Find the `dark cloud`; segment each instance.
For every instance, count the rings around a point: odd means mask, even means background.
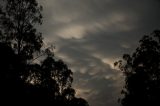
[[[134,50],[138,43],[138,41],[143,35],[151,32],[155,29],[160,28],[160,4],[159,0],[99,0],[37,0],[42,4],[44,8],[43,14],[44,18],[44,24],[39,29],[43,34],[45,38],[46,43],[48,44],[52,43],[56,45],[56,56],[63,59],[66,63],[70,66],[74,73],[74,86],[77,90],[77,95],[86,98],[92,106],[118,106],[117,100],[120,95],[120,91],[123,85],[123,78],[120,72],[119,72],[113,68],[113,63],[118,59],[125,53],[130,53]]]
[[[106,55],[104,56],[103,57],[102,53],[98,52],[98,47],[96,51],[94,47],[89,46],[85,43],[86,41],[87,40],[71,39],[67,39],[67,42],[66,39],[61,39],[59,40],[64,42],[65,43],[60,43],[59,46],[59,51],[58,49],[59,57],[61,58],[65,61],[71,66],[73,71],[74,71],[74,86],[77,90],[77,95],[83,97],[87,99],[91,105],[96,106],[100,105],[101,106],[106,106],[106,104],[113,104],[110,106],[115,106],[117,103],[118,96],[122,87],[122,75],[116,70],[112,69],[114,60],[112,60],[113,54],[112,57]]]

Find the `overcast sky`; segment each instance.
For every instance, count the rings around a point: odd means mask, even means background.
[[[150,33],[155,29],[160,28],[160,0],[38,0],[43,7],[43,24],[40,29],[45,39],[46,44],[53,44],[56,46],[55,55],[65,61],[74,73],[74,81],[73,86],[77,92],[77,96],[84,98],[89,102],[90,106],[120,106],[117,102],[118,97],[120,97],[120,92],[122,88],[123,84],[123,79],[122,75],[119,71],[114,69],[113,63],[121,57],[125,53],[131,53],[135,48],[138,44],[138,42],[143,35]]]

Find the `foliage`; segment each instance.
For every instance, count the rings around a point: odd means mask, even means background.
[[[8,43],[14,50],[20,56],[26,59],[30,59],[33,58],[33,53],[37,51],[40,51],[40,47],[41,48],[43,43],[41,33],[38,33],[36,30],[35,25],[43,23],[42,22],[42,17],[41,13],[42,7],[38,5],[38,3],[34,0],[4,0],[3,4],[5,5],[2,9],[3,13],[1,16],[1,21],[0,21],[2,29],[1,28],[2,32],[3,32],[0,40]]]
[[[132,55],[127,54],[123,55],[123,60],[121,60],[115,63],[116,66],[118,66],[125,76],[125,85],[122,91],[122,93],[124,97],[120,99],[122,106],[140,106],[144,105],[145,106],[149,106],[160,105],[159,99],[160,97],[160,52],[160,30],[155,30],[154,32],[149,35],[145,35],[140,41],[140,44]]]
[[[55,59],[53,52],[48,48],[44,51],[41,49],[43,45],[43,40],[41,34],[36,31],[36,25],[42,23],[42,17],[41,13],[42,7],[37,4],[36,0],[3,0],[3,7],[0,8],[0,51],[1,49],[0,56],[0,85],[1,83],[0,90],[0,98],[1,104],[10,105],[11,102],[13,106],[14,105],[44,105],[49,106],[53,105],[66,106],[88,106],[88,103],[84,99],[75,97],[75,91],[72,87],[73,78],[73,74],[66,64],[61,60]],[[40,63],[32,61],[42,57],[44,58]]]

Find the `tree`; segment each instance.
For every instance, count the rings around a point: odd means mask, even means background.
[[[123,97],[124,98],[120,98],[121,105],[124,106],[149,106],[160,105],[160,60],[160,30],[155,30],[154,32],[149,35],[145,35],[140,41],[140,44],[132,55],[127,54],[123,55],[123,60],[121,60],[117,62],[115,62],[115,65],[122,71],[125,76],[125,85],[122,91]]]
[[[14,76],[15,74],[17,78],[20,77],[19,80],[23,80],[21,79],[25,77],[28,72],[27,67],[28,61],[33,59],[33,56],[37,53],[41,52],[41,48],[43,44],[41,33],[37,32],[35,26],[42,23],[42,17],[41,13],[42,7],[38,5],[37,1],[35,0],[4,0],[0,2],[4,5],[1,5],[0,12],[0,42],[9,46],[14,52],[16,56],[16,60],[18,60],[14,62],[17,63],[17,64],[14,70]],[[24,79],[23,79],[24,81],[26,80]]]
[[[28,61],[33,59],[34,55],[41,52],[41,48],[43,44],[41,33],[37,32],[35,26],[42,23],[42,17],[41,13],[42,7],[38,5],[37,1],[35,0],[4,0],[0,2],[4,5],[1,5],[0,12],[0,42],[6,45],[11,48],[16,56],[16,59],[10,58],[9,59],[15,63],[13,68],[14,72],[14,76],[12,72],[12,74],[16,79],[17,77],[17,82],[21,80],[23,80],[24,83],[26,79],[27,79],[29,71],[27,67],[28,67]],[[5,70],[7,69],[3,68],[1,69],[7,71]],[[10,79],[14,80],[11,78],[10,78]]]
[[[43,43],[41,33],[38,33],[36,30],[35,25],[43,23],[42,22],[42,17],[41,13],[42,7],[37,4],[36,0],[3,0],[4,7],[2,8],[1,21],[0,20],[1,25],[2,35],[0,40],[9,44],[19,56],[25,60],[28,59],[32,59],[33,57],[33,53],[37,52],[35,51],[40,51],[40,47],[41,48]]]
[[[3,8],[0,7],[0,50],[2,50],[0,53],[0,85],[1,83],[0,90],[0,101],[3,105],[4,100],[8,102],[4,104],[6,105],[12,104],[13,105],[24,105],[20,103],[22,102],[26,105],[41,105],[50,106],[52,105],[69,106],[75,105],[80,106],[88,106],[88,103],[84,99],[75,97],[75,91],[72,87],[73,73],[63,61],[55,58],[54,54],[50,48],[43,50],[41,48],[43,45],[43,40],[41,34],[36,31],[36,25],[41,24],[42,20],[41,12],[42,8],[35,0],[3,0]],[[40,63],[34,63],[33,61],[40,58],[38,57],[42,57]]]

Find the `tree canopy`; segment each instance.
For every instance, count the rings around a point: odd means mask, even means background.
[[[33,57],[33,53],[39,51],[40,51],[41,48],[43,43],[41,33],[37,32],[35,26],[42,23],[42,16],[41,14],[42,6],[39,6],[36,0],[3,0],[3,4],[5,5],[2,9],[2,13],[0,22],[1,24],[2,35],[0,40],[8,43],[13,49],[14,47],[14,51],[20,55],[18,56],[20,56],[26,59],[30,59]]]
[[[122,71],[125,76],[125,83],[124,87],[122,91],[123,96],[120,98],[120,102],[122,106],[149,106],[160,105],[160,59],[160,30],[156,30],[151,33],[151,34],[143,36],[144,37],[140,40],[140,44],[132,55],[126,54],[123,55],[123,60],[121,60],[115,63],[116,66]]]
[[[22,102],[25,105],[42,105],[49,106],[53,105],[66,106],[88,106],[88,103],[84,99],[75,97],[76,92],[72,87],[73,77],[73,73],[63,61],[55,58],[54,54],[50,48],[45,49],[47,50],[42,50],[43,43],[43,39],[41,33],[37,32],[36,25],[42,24],[42,17],[41,13],[42,9],[42,6],[39,6],[36,0],[3,0],[3,6],[0,7],[0,51],[1,49],[0,56],[0,96],[1,100],[0,100],[2,104],[8,105],[12,102],[12,105],[20,105]],[[44,59],[41,59],[40,62],[32,62],[40,56],[43,56]]]

